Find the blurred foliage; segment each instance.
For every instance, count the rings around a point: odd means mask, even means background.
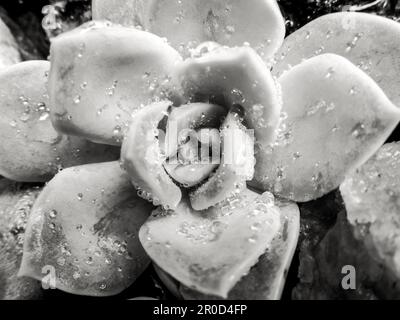
[[[277,0],[286,19],[286,25],[288,34],[294,31],[314,19],[325,14],[343,11],[354,11],[367,12],[385,16],[396,20],[400,19],[400,5],[399,0],[318,0]]]

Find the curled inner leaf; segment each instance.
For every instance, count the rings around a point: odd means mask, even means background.
[[[173,208],[177,206],[181,199],[181,190],[174,183],[165,171],[163,167],[164,157],[161,153],[157,137],[159,132],[157,128],[159,123],[166,114],[171,104],[168,100],[150,105],[141,110],[135,115],[126,138],[125,138],[122,146],[121,155],[123,165],[130,175],[132,182],[140,191],[141,195],[159,205],[161,204]]]
[[[246,187],[246,181],[252,179],[254,172],[254,166],[255,162],[254,155],[254,138],[251,131],[247,131],[245,127],[241,124],[241,120],[237,113],[230,112],[222,125],[221,132],[221,151],[222,157],[220,165],[207,181],[194,191],[190,193],[190,201],[194,210],[204,210],[218,203],[239,192]]]
[[[226,109],[218,105],[206,103],[190,103],[172,109],[171,113],[168,116],[168,120],[166,128],[165,137],[159,137],[160,143],[160,147],[168,157],[175,153],[177,148],[180,144],[181,135],[191,130],[195,130],[203,128],[218,128],[227,112]]]
[[[209,142],[203,144],[197,135],[195,137],[191,137],[189,141],[182,145],[178,150],[178,156],[174,158],[170,158],[164,163],[164,167],[170,176],[185,187],[192,187],[199,184],[204,180],[217,168],[220,163],[220,159],[219,156],[215,164],[212,160],[212,154],[210,157],[209,150],[210,146]],[[213,146],[219,148],[219,141],[220,137],[217,129],[214,133],[215,140],[214,138]],[[203,129],[197,134],[201,135],[204,131],[208,131],[210,129]],[[218,156],[220,153],[218,150]]]

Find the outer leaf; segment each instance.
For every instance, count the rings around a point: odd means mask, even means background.
[[[276,300],[280,299],[285,283],[287,273],[289,268],[296,248],[300,227],[300,213],[296,204],[287,202],[276,201],[280,209],[281,226],[279,231],[272,241],[270,246],[264,254],[259,259],[256,265],[251,268],[248,274],[244,276],[232,289],[229,293],[228,300]],[[218,297],[204,295],[182,285],[180,291],[184,298],[190,300],[201,300],[218,299]]]
[[[147,1],[133,0],[125,1],[93,0],[93,19],[106,19],[129,26],[141,25],[148,30],[160,36],[166,37],[175,48],[184,47],[188,48],[205,41],[214,41],[224,45],[232,46],[243,45],[246,41],[263,56],[267,58],[271,57],[281,45],[285,34],[285,26],[283,17],[275,0],[254,0],[250,3],[246,0],[182,0],[178,1],[164,0],[151,0]]]
[[[70,293],[85,295],[102,296],[117,294],[132,284],[148,265],[149,260],[138,240],[138,230],[147,218],[152,206],[137,196],[126,173],[120,169],[118,162],[105,163],[81,166],[64,170],[48,183],[34,205],[27,229],[24,247],[24,253],[20,274],[41,280],[43,276],[43,268],[54,268],[55,282],[57,288]]]
[[[310,59],[295,67],[279,78],[279,82],[282,88],[283,112],[288,118],[282,123],[280,137],[272,150],[259,150],[255,179],[258,188],[271,190],[276,194],[300,202],[315,199],[338,187],[347,173],[364,163],[384,142],[396,126],[400,118],[400,112],[389,100],[375,82],[346,59],[336,55],[327,54]]]
[[[389,19],[366,13],[347,13],[343,12],[326,15],[312,21],[286,38],[282,47],[276,56],[277,63],[273,70],[274,75],[279,76],[285,71],[307,59],[316,55],[327,53],[334,53],[345,57],[369,75],[380,87],[395,105],[400,106],[399,76],[400,72],[399,52],[400,48],[400,24]]]
[[[8,28],[0,18],[0,70],[5,67],[20,62],[21,60],[20,54],[18,50],[18,46],[13,36]]]
[[[87,163],[114,160],[118,158],[119,152],[118,148],[95,144],[83,139],[59,134],[54,130],[49,117],[49,104],[47,90],[47,75],[50,65],[47,61],[30,61],[17,64],[9,67],[0,72],[0,110],[1,114],[0,123],[0,174],[8,178],[19,181],[48,181],[61,168]]]
[[[382,261],[374,248],[369,245],[371,240],[368,229],[368,224],[362,224],[355,226],[348,222],[345,209],[337,214],[336,221],[323,238],[318,240],[317,244],[311,251],[312,241],[305,240],[301,245],[299,273],[300,281],[292,292],[292,299],[298,300],[398,300],[400,296],[400,286],[397,275]],[[348,275],[353,273],[352,266],[356,273],[354,290],[343,290],[341,279],[345,279],[346,283],[350,283],[350,279],[343,274],[342,269]]]
[[[154,211],[152,216],[141,229],[139,236],[146,251],[155,262],[164,270],[182,283],[203,293],[226,297],[229,291],[237,282],[256,262],[259,257],[269,246],[280,227],[279,208],[272,204],[270,194],[260,196],[253,192],[247,190],[242,193],[206,211],[199,212],[193,211],[184,200],[175,211],[164,211],[160,209]]]
[[[23,245],[24,235],[26,224],[30,214],[32,206],[39,193],[42,188],[31,186],[25,186],[2,178],[0,181],[0,299],[5,300],[38,299],[42,295],[40,283],[38,281],[24,277],[18,277],[17,273],[22,259]]]
[[[52,106],[52,120],[55,127],[62,132],[85,137],[92,141],[115,145],[120,145],[125,131],[132,119],[133,113],[143,106],[165,95],[163,89],[168,85],[171,69],[182,59],[177,52],[173,49],[162,39],[152,34],[132,28],[126,28],[119,26],[112,26],[106,23],[99,23],[91,22],[72,31],[63,34],[53,40],[51,51],[51,61],[52,65],[49,82],[50,97]]]

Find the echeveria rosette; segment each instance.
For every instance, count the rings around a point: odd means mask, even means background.
[[[344,176],[367,160],[387,138],[400,119],[395,93],[397,62],[390,52],[399,46],[395,38],[399,33],[397,24],[386,19],[360,14],[341,14],[325,16],[332,28],[325,30],[317,21],[306,31],[300,30],[289,37],[274,60],[273,55],[284,40],[284,21],[275,1],[201,1],[93,1],[94,18],[108,18],[118,25],[107,22],[92,22],[53,39],[48,87],[50,119],[60,136],[93,145],[89,159],[81,159],[75,165],[97,162],[67,169],[57,174],[44,189],[33,207],[27,233],[21,273],[40,280],[43,266],[56,266],[57,288],[73,293],[100,296],[116,294],[132,284],[151,260],[180,283],[180,294],[188,299],[204,295],[229,298],[277,299],[281,295],[285,275],[297,243],[299,224],[299,213],[296,204],[275,199],[271,193],[293,201],[305,201],[317,198],[338,187]],[[243,134],[246,148],[233,142],[223,151],[249,151],[242,166],[220,164],[204,171],[199,163],[191,167],[198,173],[194,186],[184,179],[187,168],[169,167],[166,157],[170,149],[162,147],[158,129],[173,118],[184,123],[186,116],[194,120],[193,130],[199,134],[203,128],[211,128],[223,143],[226,128],[233,127]],[[40,91],[46,95],[46,62],[31,62],[8,67],[2,74],[20,79],[37,77],[39,85],[34,88],[30,81],[19,81],[14,91],[8,89],[14,84],[2,83],[0,89],[12,93],[6,101],[36,101]],[[4,113],[11,116],[3,130],[11,142],[19,135],[8,134],[16,123],[31,132],[22,136],[21,145],[45,131],[55,132],[46,114],[19,122],[10,111],[10,104],[3,103]],[[100,150],[106,145],[122,146],[121,163],[108,161]],[[8,162],[0,167],[11,178],[30,181],[37,179],[37,173],[18,179],[19,170]],[[357,49],[376,44],[378,58]],[[49,154],[49,142],[38,148],[42,157]],[[28,168],[38,156],[18,160]],[[245,129],[254,129],[255,145],[247,137]],[[258,192],[248,190],[246,185],[251,179]],[[154,205],[139,198],[132,184],[138,189],[138,194],[153,201]],[[359,68],[366,64],[373,71],[369,75]],[[74,149],[68,146],[62,148],[67,158]],[[48,163],[39,162],[37,171],[43,172]],[[250,286],[261,282],[265,284],[250,292]],[[55,172],[50,172],[38,181],[46,180]],[[393,64],[382,63],[389,56]],[[139,25],[150,32],[131,27]],[[364,27],[372,34],[361,34]],[[179,148],[192,148],[184,143]],[[20,107],[21,117],[26,110]]]
[[[270,245],[281,229],[281,210],[267,194],[260,196],[246,189],[246,181],[251,180],[254,172],[254,158],[253,139],[247,133],[243,124],[254,124],[255,135],[263,138],[265,145],[272,143],[279,119],[280,103],[274,81],[260,58],[249,48],[229,48],[217,47],[199,57],[190,58],[178,65],[172,75],[173,83],[178,86],[184,104],[174,107],[170,101],[154,102],[135,113],[129,130],[123,142],[121,155],[122,165],[130,175],[139,192],[160,207],[142,228],[139,235],[144,248],[157,265],[187,286],[192,287],[203,293],[225,297],[233,286],[250,268]],[[189,181],[199,171],[207,170],[208,165],[200,163],[180,164],[175,170],[185,170],[187,165],[186,180],[182,181],[183,174],[167,174],[171,169],[167,160],[170,156],[167,146],[161,153],[158,125],[167,116],[165,142],[170,136],[171,122],[177,121],[177,128],[188,128],[195,131],[204,127],[220,131],[222,161],[210,174],[195,182]],[[244,161],[240,163],[227,161],[228,154],[240,154]],[[292,241],[287,251],[292,256],[296,241]],[[262,126],[253,112],[258,112],[264,120]],[[222,126],[212,120],[217,115],[221,116]],[[292,218],[294,225],[299,222],[298,215]],[[284,268],[277,268],[276,275],[282,274]],[[180,149],[191,143],[178,144]],[[282,259],[282,265],[286,265],[289,261]],[[263,105],[268,105],[269,109],[263,110]],[[284,218],[284,226],[290,218]],[[216,255],[220,250],[226,254]],[[277,287],[282,288],[282,280]],[[231,136],[236,131],[237,137]]]

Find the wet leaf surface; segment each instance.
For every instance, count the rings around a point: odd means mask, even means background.
[[[361,165],[379,149],[396,127],[400,119],[400,109],[393,105],[380,88],[371,78],[343,57],[331,54],[324,54],[306,60],[283,74],[278,80],[282,88],[282,97],[283,103],[282,112],[285,116],[281,123],[278,138],[271,150],[267,148],[260,150],[257,158],[258,162],[254,179],[258,187],[294,201],[304,202],[316,199],[337,188],[347,173]]]
[[[285,35],[284,20],[275,1],[253,0],[249,7],[247,0],[221,0],[217,1],[211,0],[184,0],[180,1],[160,0],[141,1],[133,0],[124,1],[118,0],[94,0],[93,5],[93,19],[106,19],[119,24],[130,26],[139,26],[162,37],[166,37],[172,46],[181,52],[184,56],[194,47],[205,41],[214,41],[231,47],[238,46],[248,43],[263,57],[267,60],[273,55],[280,46]]]
[[[119,148],[93,143],[85,139],[64,135],[57,132],[53,127],[50,120],[50,106],[47,88],[47,78],[50,65],[47,61],[26,61],[9,67],[0,71],[0,108],[2,115],[0,122],[0,136],[1,140],[0,149],[1,156],[0,161],[0,170],[1,174],[13,180],[25,182],[44,182],[49,180],[61,169],[81,164],[115,160],[119,158]]]
[[[26,234],[23,259],[20,274],[40,280],[43,278],[43,268],[51,269],[57,288],[74,294],[96,296],[106,296],[118,294],[131,285],[147,267],[150,261],[139,242],[138,233],[140,226],[144,223],[153,207],[147,202],[139,198],[131,185],[128,175],[120,169],[118,161],[82,166],[64,170],[48,183],[33,207]]]
[[[147,105],[168,95],[168,90],[171,73],[177,63],[181,61],[180,55],[161,38],[150,33],[133,28],[126,28],[119,25],[112,25],[108,22],[90,22],[82,26],[55,38],[52,43],[51,52],[51,62],[52,66],[49,77],[49,92],[52,109],[52,122],[56,129],[65,133],[84,137],[94,142],[115,145],[121,145],[123,136],[130,123],[135,112]]]
[[[226,297],[228,292],[236,283],[256,262],[259,257],[270,245],[272,240],[278,232],[281,224],[279,207],[274,204],[273,196],[268,193],[260,195],[245,189],[242,193],[205,211],[195,211],[183,201],[175,211],[164,211],[160,209],[153,212],[152,216],[142,227],[140,231],[140,239],[146,251],[155,263],[182,283],[203,293]]]
[[[279,232],[274,238],[265,253],[260,257],[258,261],[242,279],[233,287],[228,296],[228,300],[276,300],[280,299],[287,275],[297,243],[300,226],[300,217],[298,208],[295,203],[275,201],[280,209],[280,215],[281,223]],[[181,286],[180,290],[184,299],[195,300],[201,300],[218,299],[217,297],[203,295],[185,286]]]

